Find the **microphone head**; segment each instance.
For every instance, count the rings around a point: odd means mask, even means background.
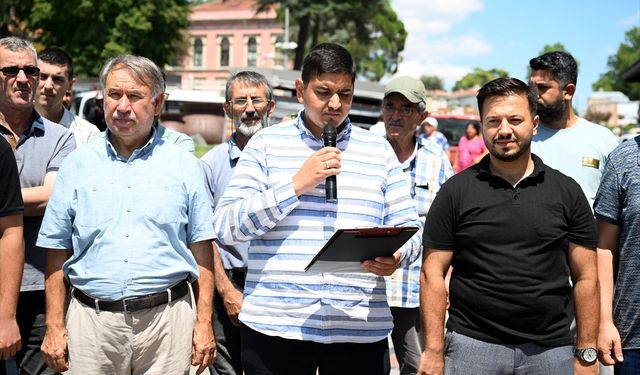
[[[329,143],[335,146],[336,138],[337,136],[336,129],[333,125],[329,124],[326,124],[323,128],[323,132],[322,134],[323,140],[326,146]]]

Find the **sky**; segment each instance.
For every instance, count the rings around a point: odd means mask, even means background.
[[[397,75],[410,75],[416,77],[423,75],[436,75],[444,79],[446,89],[450,90],[454,83],[476,67],[487,69],[497,68],[506,70],[509,75],[526,81],[528,61],[537,56],[546,44],[562,43],[579,63],[577,90],[573,105],[581,112],[585,110],[587,101],[592,92],[591,86],[607,70],[607,57],[615,54],[620,44],[625,41],[625,32],[635,26],[640,26],[640,0],[407,0],[391,0],[392,6],[404,24],[408,34]]]

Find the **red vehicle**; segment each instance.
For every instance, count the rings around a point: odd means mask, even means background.
[[[436,118],[438,121],[438,128],[437,130],[444,134],[450,144],[449,157],[452,166],[455,166],[457,162],[458,152],[458,143],[461,137],[465,134],[465,130],[468,123],[480,124],[480,120],[479,116],[471,115],[440,114],[439,114],[434,114],[429,116]]]

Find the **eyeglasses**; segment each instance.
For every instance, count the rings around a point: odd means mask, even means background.
[[[33,66],[26,66],[22,67],[16,66],[10,66],[6,67],[0,68],[0,71],[4,74],[8,76],[17,76],[21,70],[28,76],[38,76],[40,72],[40,68]]]
[[[391,105],[384,105],[383,108],[384,113],[388,115],[393,115],[397,109],[398,112],[399,110],[400,115],[405,116],[410,116],[413,112],[415,107],[411,106],[407,106],[395,107]]]
[[[240,110],[244,110],[251,101],[253,106],[256,110],[260,110],[264,108],[270,100],[260,97],[253,97],[251,98],[237,98],[228,102],[233,105],[234,109]]]

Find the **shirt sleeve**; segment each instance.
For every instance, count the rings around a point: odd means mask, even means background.
[[[573,187],[573,194],[574,198],[572,214],[569,223],[569,231],[568,238],[570,242],[583,246],[596,249],[597,243],[597,239],[595,222],[593,214],[586,197],[578,184],[574,182]]]
[[[267,183],[268,167],[266,161],[263,138],[258,134],[251,139],[244,149],[235,169],[230,181],[216,207],[214,217],[214,227],[218,240],[223,244],[228,246],[252,240],[266,233],[273,228],[293,210],[300,202],[294,190],[292,180],[284,181],[271,187]]]
[[[455,226],[454,203],[450,189],[449,184],[445,183],[439,191],[431,206],[427,215],[423,238],[423,245],[428,248],[443,250],[452,250],[454,246],[454,230]]]
[[[74,169],[75,164],[71,165],[67,163],[60,169],[55,182],[40,229],[36,244],[39,247],[51,249],[73,249],[73,243],[72,239],[73,231],[73,221],[75,217],[71,202],[77,200],[73,188],[75,184],[67,180],[69,169]]]
[[[605,166],[600,184],[595,198],[594,207],[596,218],[606,221],[612,224],[619,225],[621,224],[621,207],[620,202],[621,190],[621,186],[615,161],[613,158],[609,158]]]
[[[61,136],[47,167],[47,173],[50,172],[59,170],[61,166],[63,161],[76,147],[76,142],[72,132],[68,130]]]
[[[0,142],[4,142],[6,146],[0,153],[0,183],[0,216],[8,216],[21,213],[24,209],[24,204],[22,198],[18,171],[16,161],[11,148],[2,138]]]
[[[213,229],[213,216],[210,199],[205,186],[205,180],[202,168],[202,164],[191,154],[184,152],[181,154],[184,159],[184,178],[189,182],[188,187],[189,200],[187,234],[186,240],[189,245],[199,241],[216,239]]]
[[[401,167],[391,147],[388,147],[386,161],[388,174],[387,177],[387,185],[384,194],[385,209],[384,226],[415,226],[419,228],[418,232],[401,248],[401,261],[411,263],[417,259],[421,254],[422,249],[420,244],[421,240],[423,224],[418,215],[415,204],[411,196],[407,182]]]

